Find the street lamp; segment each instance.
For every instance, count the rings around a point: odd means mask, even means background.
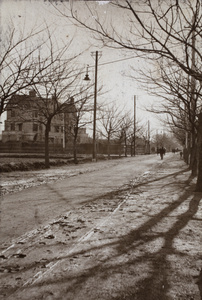
[[[96,161],[96,118],[97,100],[97,82],[98,64],[98,55],[99,55],[98,51],[94,52],[91,52],[91,56],[94,57],[95,55],[95,76],[94,93],[94,113],[93,130],[93,155],[92,160],[95,161]],[[90,79],[88,75],[88,65],[87,67],[86,74],[84,80],[89,81]],[[101,58],[101,54],[100,52],[100,56]]]
[[[87,65],[86,70],[86,74],[83,80],[87,81],[91,81],[90,80],[88,73],[88,69],[89,65]]]

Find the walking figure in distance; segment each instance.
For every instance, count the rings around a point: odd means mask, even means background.
[[[160,153],[161,160],[163,160],[163,156],[165,155],[165,148],[163,147],[161,147],[159,151]]]

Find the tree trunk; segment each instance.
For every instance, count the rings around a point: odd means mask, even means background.
[[[110,159],[110,137],[108,137],[107,149],[108,159]]]
[[[202,192],[202,113],[200,113],[198,119],[199,123],[198,124],[198,155],[198,171],[196,187],[196,192]]]
[[[190,164],[190,168],[192,172],[192,176],[197,176],[197,147],[196,136],[195,129],[193,129],[192,136],[192,145],[191,149]]]
[[[75,164],[78,164],[77,153],[77,140],[78,139],[74,138],[73,147],[74,161]]]
[[[184,148],[183,151],[183,157],[186,164],[189,165],[189,149],[188,148]]]
[[[50,123],[49,121],[46,125],[45,130],[45,168],[50,168],[49,155],[49,137],[50,127]]]
[[[125,157],[127,157],[127,139],[125,138],[124,142],[125,148],[124,146],[125,150]]]
[[[122,139],[120,139],[119,142],[119,157],[121,157],[122,151]]]
[[[191,172],[192,176],[197,176],[197,145],[195,144],[192,148],[191,152],[190,163]]]

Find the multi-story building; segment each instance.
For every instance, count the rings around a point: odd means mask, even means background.
[[[29,95],[16,95],[11,98],[8,105],[7,110],[7,118],[5,121],[5,129],[2,133],[2,142],[12,141],[33,142],[43,142],[45,138],[45,127],[44,122],[47,118],[48,114],[50,115],[54,108],[54,97],[46,99],[42,98],[36,96],[36,92],[33,90],[29,92]],[[62,144],[65,148],[67,137],[71,144],[69,130],[73,130],[73,123],[75,119],[76,109],[75,111],[74,100],[72,99],[70,103],[66,105],[65,109],[62,112],[55,114],[51,121],[51,126],[49,134],[49,141],[53,144]]]
[[[92,140],[89,136],[86,131],[86,128],[82,127],[83,128],[79,128],[78,133],[78,137],[77,142],[81,144],[89,143],[93,141]]]

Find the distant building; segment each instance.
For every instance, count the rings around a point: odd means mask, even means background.
[[[36,96],[36,92],[32,90],[29,93],[29,95],[16,95],[11,98],[7,107],[7,118],[5,121],[5,128],[2,132],[2,142],[12,141],[33,142],[43,142],[45,138],[45,126],[43,125],[44,115],[46,113],[46,109],[51,111],[55,102],[53,97],[49,99],[41,98]],[[64,112],[59,113],[54,116],[51,122],[51,127],[49,135],[49,139],[52,144],[61,144],[65,147],[67,141],[71,142],[71,135],[69,131],[73,130],[73,125],[75,118],[76,110],[71,108],[75,108],[73,98],[70,104],[67,104]]]
[[[92,140],[89,136],[86,131],[86,128],[79,128],[78,132],[78,136],[77,141],[78,143],[83,144],[92,142]]]

